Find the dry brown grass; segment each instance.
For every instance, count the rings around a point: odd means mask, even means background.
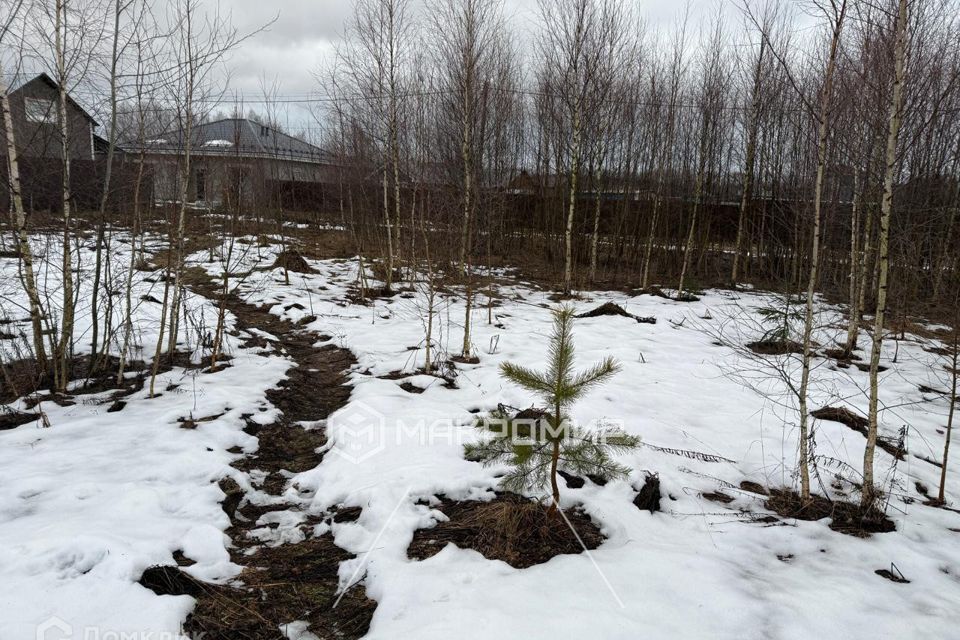
[[[545,562],[557,555],[582,553],[584,544],[588,549],[596,549],[604,539],[597,526],[584,513],[571,509],[564,511],[566,519],[558,514],[551,517],[542,504],[512,493],[502,493],[489,502],[467,501],[457,502],[446,500],[437,508],[450,519],[429,529],[420,529],[415,533],[408,551],[410,557],[424,559],[434,556],[450,542],[463,549],[473,549],[489,559],[501,560],[517,568],[525,568]],[[573,526],[577,534],[573,533],[567,523]]]

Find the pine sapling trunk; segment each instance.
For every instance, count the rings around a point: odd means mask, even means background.
[[[559,507],[560,493],[558,479],[558,467],[560,452],[562,434],[561,425],[562,416],[560,403],[556,402],[554,407],[553,426],[554,430],[552,446],[550,473],[550,478],[552,494],[552,501],[548,511],[548,516],[554,516],[558,513]]]

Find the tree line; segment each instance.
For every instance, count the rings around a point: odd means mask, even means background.
[[[891,174],[886,165],[892,88],[896,85],[897,1],[809,2],[799,17],[781,3],[745,2],[693,26],[688,12],[668,32],[653,30],[625,3],[603,0],[541,2],[538,29],[531,42],[519,42],[498,0],[435,0],[419,10],[406,0],[359,0],[334,62],[317,76],[329,99],[317,112],[327,130],[326,143],[343,165],[342,210],[365,240],[365,249],[392,264],[415,259],[424,222],[449,234],[450,257],[461,269],[489,253],[544,262],[564,291],[605,282],[644,288],[658,282],[679,294],[703,284],[750,282],[805,291],[814,270],[816,288],[841,296],[863,309],[875,303],[885,233],[891,301],[899,313],[928,312],[956,285],[960,90],[957,3],[947,0],[907,3],[899,127]],[[884,183],[891,176],[893,185],[889,229],[882,227]]]

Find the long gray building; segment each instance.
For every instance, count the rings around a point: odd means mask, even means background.
[[[230,118],[194,125],[190,138],[190,176],[187,192],[188,202],[209,206],[228,205],[263,206],[265,197],[274,191],[270,185],[297,183],[322,185],[336,183],[338,169],[330,156],[318,147],[267,125],[246,118]],[[143,150],[144,160],[151,170],[154,182],[154,197],[159,201],[174,201],[180,198],[181,168],[187,149],[184,132],[178,131],[146,141]],[[126,151],[132,155],[139,155],[139,147],[126,145]]]

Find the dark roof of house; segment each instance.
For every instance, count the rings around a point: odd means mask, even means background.
[[[195,125],[192,129],[191,155],[278,159],[325,164],[332,162],[330,155],[320,148],[295,137],[249,119],[231,118]],[[183,148],[183,131],[178,131],[146,141],[146,152],[165,153],[180,153]]]
[[[45,84],[56,91],[59,91],[59,84],[46,73],[44,72],[32,77],[20,76],[15,77],[8,88],[8,94],[11,95],[17,94],[29,85],[35,82],[39,82]],[[74,99],[68,92],[66,100],[95,126],[100,126],[91,114],[78,103]]]
[[[94,133],[93,136],[93,141],[94,151],[96,154],[105,155],[109,152],[110,141],[108,139]],[[115,143],[114,152],[117,156],[121,155],[124,152],[119,143]]]

